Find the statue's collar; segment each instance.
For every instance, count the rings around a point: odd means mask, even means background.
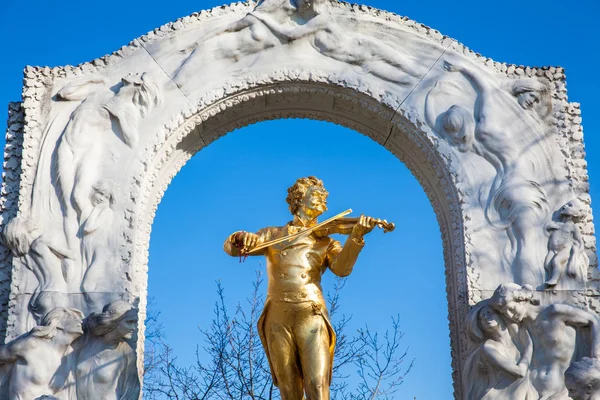
[[[296,215],[293,220],[287,224],[291,226],[309,228],[317,224],[317,220],[315,219],[309,221],[305,221],[300,218]]]

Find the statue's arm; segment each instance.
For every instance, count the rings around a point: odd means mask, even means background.
[[[318,15],[312,18],[305,23],[294,28],[290,28],[278,22],[269,15],[264,13],[251,13],[251,15],[261,21],[272,31],[276,34],[283,37],[289,41],[293,41],[312,34],[316,32],[324,29],[328,26],[328,22],[323,15]]]
[[[343,247],[341,245],[339,241],[332,239],[327,252],[327,259],[329,267],[334,274],[341,277],[346,277],[351,273],[355,264],[359,254],[364,246],[364,239],[360,238],[356,238],[349,236]]]
[[[223,28],[218,28],[208,33],[202,37],[201,41],[206,41],[211,39],[222,34],[238,32],[253,25],[256,21],[256,18],[250,13],[244,17],[229,24]]]
[[[575,242],[581,251],[583,251],[585,246],[584,245],[583,238],[581,234],[581,232],[578,226],[574,224],[573,229],[573,236],[575,240]]]
[[[293,41],[301,38],[307,36],[311,35],[319,31],[324,30],[329,26],[330,21],[323,15],[318,15],[305,23],[293,29],[289,34],[289,40]]]
[[[364,246],[364,236],[373,230],[376,224],[375,219],[361,214],[358,222],[354,226],[342,249],[339,242],[332,239],[328,250],[327,259],[329,267],[335,274],[341,277],[347,276],[351,273],[360,252]]]
[[[494,90],[500,89],[491,81],[491,78],[487,76],[482,72],[479,71],[475,68],[469,68],[463,65],[457,64],[453,64],[448,61],[444,61],[443,66],[444,69],[450,72],[458,72],[462,74],[473,86],[480,94],[486,94]]]
[[[483,354],[486,361],[491,364],[491,366],[499,369],[514,376],[521,378],[525,377],[529,366],[529,360],[524,357],[522,357],[518,364],[515,364],[513,360],[505,356],[487,341],[483,345]]]
[[[16,361],[23,356],[28,347],[31,347],[35,345],[34,341],[32,339],[28,334],[26,336],[18,338],[12,341],[5,345],[0,346],[0,364],[12,363]]]
[[[56,96],[59,100],[76,101],[83,100],[91,94],[97,92],[100,88],[108,90],[107,82],[102,78],[94,78],[90,79],[80,80],[68,84],[59,91]]]
[[[592,343],[592,357],[596,358],[600,357],[600,336],[599,323],[597,317],[585,310],[565,304],[553,304],[548,307],[551,313],[551,317],[559,318],[561,320],[567,325],[575,327],[589,327],[591,331]]]
[[[43,245],[49,250],[56,256],[62,258],[75,259],[74,255],[71,250],[67,248],[66,244],[59,243],[59,240],[51,235],[46,234],[42,234],[38,239],[36,239],[32,245],[32,249],[40,255],[43,251]]]
[[[255,19],[251,14],[247,14],[246,16],[242,18],[231,23],[224,28],[215,30],[216,35],[223,33],[238,32],[246,28],[251,26],[255,21],[253,20]],[[215,36],[211,35],[213,34],[208,34],[208,39]],[[206,38],[203,39],[206,40]]]
[[[235,257],[249,255],[245,253],[252,250],[251,249],[271,239],[273,228],[263,228],[256,233],[241,231],[237,231],[228,236],[228,237],[225,241],[223,248],[228,255]],[[264,255],[268,249],[266,248],[251,254],[252,255]]]
[[[201,37],[201,39],[195,42],[191,45],[184,49],[184,51],[190,51],[199,46],[203,43],[216,37],[223,34],[227,33],[238,32],[252,25],[254,17],[248,14],[246,16],[240,19],[233,22],[222,28],[218,28],[208,32],[208,33]]]
[[[596,317],[588,311],[566,304],[559,304],[548,305],[548,309],[551,314],[551,317],[558,318],[568,325],[576,327],[594,327],[597,323]]]

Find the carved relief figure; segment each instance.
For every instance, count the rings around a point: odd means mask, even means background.
[[[569,395],[573,400],[600,400],[600,360],[593,358],[585,357],[580,361],[574,362],[567,370],[565,373],[565,382],[568,389]]]
[[[111,291],[105,282],[110,282],[118,262],[115,252],[114,233],[111,229],[113,225],[113,209],[115,201],[113,190],[114,184],[108,180],[101,180],[93,186],[89,205],[91,209],[86,213],[87,217],[82,225],[82,244],[84,265],[87,267],[81,287],[92,310],[100,308],[95,306],[105,304],[109,299],[105,298],[103,292]]]
[[[34,328],[28,333],[0,347],[0,364],[11,363],[12,367],[9,380],[8,395],[8,400],[26,400],[35,399],[44,395],[56,396],[63,399],[61,393],[70,376],[69,363],[66,359],[72,343],[83,334],[82,325],[83,314],[78,310],[74,309],[56,308],[44,316],[41,325]]]
[[[263,255],[267,258],[268,289],[266,303],[258,324],[259,334],[268,359],[274,382],[279,388],[283,400],[295,400],[303,398],[305,391],[307,399],[322,400],[329,399],[329,387],[331,382],[332,366],[336,336],[329,320],[321,285],[321,277],[328,267],[337,276],[348,276],[352,271],[358,256],[364,245],[363,237],[373,229],[377,222],[373,218],[361,216],[349,232],[349,237],[343,246],[336,240],[329,237],[329,230],[320,235],[310,230],[317,225],[317,218],[327,209],[326,204],[328,193],[323,186],[322,181],[314,177],[299,178],[288,191],[287,201],[294,219],[284,226],[263,228],[256,233],[240,231],[228,236],[223,248],[230,256],[249,255]],[[309,233],[297,238],[259,249],[264,244],[305,230]]]
[[[123,78],[120,86],[115,94],[103,80],[79,81],[66,86],[57,93],[57,98],[64,100],[75,101],[83,100],[81,104],[74,110],[58,142],[55,154],[55,162],[58,197],[60,201],[64,219],[64,229],[69,248],[77,249],[77,236],[83,209],[89,200],[92,187],[99,179],[99,164],[104,156],[104,149],[100,141],[102,135],[117,135],[129,147],[134,148],[138,141],[138,124],[140,119],[159,102],[159,89],[146,73],[140,75],[129,75]],[[113,130],[116,125],[118,130]]]
[[[272,17],[270,13],[263,13],[257,9],[249,14],[260,20],[279,37],[291,42],[309,36],[313,36],[312,45],[317,51],[328,57],[347,64],[360,66],[365,72],[396,84],[410,84],[415,82],[414,78],[423,76],[427,70],[411,57],[387,45],[381,40],[352,32],[337,23],[328,10],[328,0],[296,0],[297,9],[296,16],[299,21],[292,25],[286,21],[278,21]]]
[[[532,358],[533,344],[530,336],[526,329],[519,329],[518,325],[511,321],[506,321],[490,306],[488,301],[482,301],[470,311],[467,317],[469,332],[472,338],[479,344],[475,351],[467,358],[463,372],[463,380],[466,384],[463,396],[464,400],[502,400],[506,399],[537,400],[537,396],[529,381],[528,372]]]
[[[175,73],[174,80],[181,85],[207,68],[211,68],[207,60],[212,64],[221,60],[236,62],[244,57],[258,53],[266,49],[311,36],[311,45],[318,52],[337,61],[361,67],[366,73],[370,73],[382,79],[398,84],[414,84],[415,79],[425,74],[426,70],[413,58],[375,38],[354,34],[336,22],[327,10],[327,1],[323,0],[308,1],[298,0],[291,2],[287,0],[266,0],[259,3],[255,9],[243,18],[222,29],[212,32],[203,37],[200,42],[193,45],[192,51]]]
[[[229,63],[235,63],[244,57],[252,55],[281,44],[280,40],[258,19],[253,14],[248,14],[243,18],[230,24],[224,28],[213,31],[207,34],[185,51],[191,50],[189,55],[175,72],[174,81],[181,85],[196,76],[208,67],[217,67],[217,65],[208,65],[225,61]],[[272,18],[281,22],[287,21],[296,12],[296,7],[290,3],[290,0],[261,0],[257,5],[254,11],[270,14]]]
[[[126,342],[131,340],[137,326],[137,310],[127,302],[119,300],[106,305],[101,313],[92,313],[87,319],[86,333],[82,346],[77,353],[76,368],[76,391],[78,400],[138,400],[140,393],[140,386],[136,364],[136,355],[134,349]]]
[[[538,80],[532,79],[512,80],[499,84],[475,68],[452,64],[446,60],[443,67],[448,71],[461,73],[475,88],[477,95],[473,114],[461,106],[452,107],[440,116],[442,126],[449,134],[449,139],[463,151],[471,149],[491,163],[496,170],[496,177],[491,187],[485,210],[488,223],[495,229],[506,229],[514,249],[513,273],[517,282],[538,285],[545,279],[538,255],[539,229],[548,216],[549,206],[544,189],[535,179],[543,171],[551,170],[549,151],[546,147],[543,119],[549,114],[551,107],[548,88]],[[428,104],[430,114],[433,105]]]
[[[546,226],[546,230],[550,232],[548,244],[548,253],[546,257],[545,264],[548,277],[547,281],[545,282],[546,286],[556,286],[565,275],[575,279],[580,282],[587,282],[587,269],[589,265],[589,260],[585,252],[583,240],[579,228],[573,221],[582,216],[582,210],[580,204],[576,201],[571,201],[563,206],[559,211],[559,222],[550,221]]]
[[[453,105],[446,111],[440,115],[437,121],[433,120],[439,113],[435,110],[436,102],[435,96],[440,92],[443,92],[442,85],[440,82],[436,82],[435,86],[428,94],[426,100],[426,117],[430,124],[434,129],[445,137],[461,152],[466,152],[472,150],[481,155],[485,155],[485,150],[475,139],[475,123],[472,111],[458,105]]]
[[[534,297],[534,292],[531,287],[514,284],[503,284],[498,287],[490,300],[490,304],[506,318],[516,323],[521,327],[528,330],[533,340],[534,348],[530,372],[532,385],[537,390],[540,400],[567,400],[568,396],[564,375],[575,355],[577,339],[577,335],[584,328],[591,330],[591,337],[598,338],[598,322],[594,315],[584,310],[565,304],[553,304],[543,307]],[[596,357],[600,346],[596,339],[591,344],[591,356]]]
[[[29,305],[30,310],[38,322],[52,309],[69,305],[66,296],[68,289],[67,280],[74,271],[67,270],[65,259],[74,257],[64,244],[60,244],[55,236],[44,234],[28,219],[19,216],[8,222],[2,233],[2,239],[5,245],[11,249],[15,257],[21,257],[28,269],[32,271],[39,284],[32,295]]]

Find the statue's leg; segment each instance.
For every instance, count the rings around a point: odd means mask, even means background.
[[[289,309],[287,303],[272,303],[266,316],[264,325],[265,329],[265,334],[268,345],[268,355],[280,392],[282,400],[303,400],[303,394],[302,373],[299,366],[298,353],[289,322],[293,322],[293,310]]]
[[[541,260],[537,260],[536,246],[539,228],[538,216],[536,212],[533,208],[526,208],[521,211],[514,221],[511,227],[515,236],[517,244],[517,250],[513,264],[515,267],[515,280],[521,284],[529,284],[535,287],[545,278],[546,272]]]
[[[78,247],[77,232],[79,227],[76,212],[72,204],[72,194],[75,178],[75,169],[74,164],[75,158],[72,148],[64,142],[64,138],[62,138],[58,146],[56,158],[57,170],[57,183],[60,193],[57,194],[61,205],[61,210],[63,214],[63,227],[67,244],[70,250],[73,251]]]
[[[409,85],[414,82],[414,77],[406,72],[391,65],[382,60],[376,60],[374,61],[366,62],[363,67],[365,68],[374,75],[380,78],[388,81],[394,83],[401,85]]]
[[[553,271],[552,270],[552,260],[556,254],[553,250],[549,250],[545,258],[544,263],[546,274],[548,277],[552,276]]]
[[[73,186],[72,199],[78,218],[78,223],[80,226],[88,216],[93,206],[91,203],[92,188],[99,180],[99,174],[100,164],[99,160],[102,160],[102,146],[89,146],[85,151],[85,155],[78,160],[75,171],[75,178]]]
[[[316,313],[314,308],[310,306],[303,313],[303,320],[295,327],[294,332],[300,355],[306,395],[306,400],[329,400],[330,396],[330,384],[331,358],[329,350],[332,338],[330,336],[328,327],[324,318],[320,313]]]
[[[116,300],[120,299],[120,294],[110,289],[111,287],[115,287],[115,276],[117,276],[117,270],[120,264],[118,259],[110,248],[101,243],[96,243],[97,246],[89,257],[86,271],[80,286],[86,303],[89,310],[101,310],[104,305]],[[88,238],[84,237],[84,246],[94,245],[93,238]],[[93,242],[86,244],[86,240]]]
[[[570,247],[565,248],[567,249],[562,249],[556,253],[551,262],[552,270],[552,274],[546,283],[547,286],[553,286],[557,285],[559,281],[562,277],[566,269],[566,265],[569,259],[570,255]]]
[[[556,257],[556,253],[552,253],[551,252],[552,256],[549,261],[546,262],[546,270],[548,278],[545,283],[546,286],[555,286],[558,282],[560,276],[560,272],[556,269],[555,261]],[[549,257],[545,258],[548,259]]]

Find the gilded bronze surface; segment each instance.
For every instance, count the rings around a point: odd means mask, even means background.
[[[317,218],[327,209],[326,204],[328,193],[323,186],[322,181],[314,177],[299,178],[288,190],[287,202],[294,219],[283,226],[264,228],[255,233],[242,231],[234,232],[225,240],[224,249],[230,256],[263,255],[267,258],[268,291],[264,309],[258,324],[258,331],[269,362],[274,382],[279,388],[283,400],[301,400],[305,394],[307,400],[328,400],[336,337],[330,322],[321,285],[321,276],[328,268],[338,276],[345,277],[351,273],[358,256],[364,245],[364,236],[378,226],[389,232],[394,229],[394,224],[362,215],[358,218],[342,218],[347,212],[339,214],[324,225],[318,224]],[[350,235],[343,245],[328,236],[337,233]]]

